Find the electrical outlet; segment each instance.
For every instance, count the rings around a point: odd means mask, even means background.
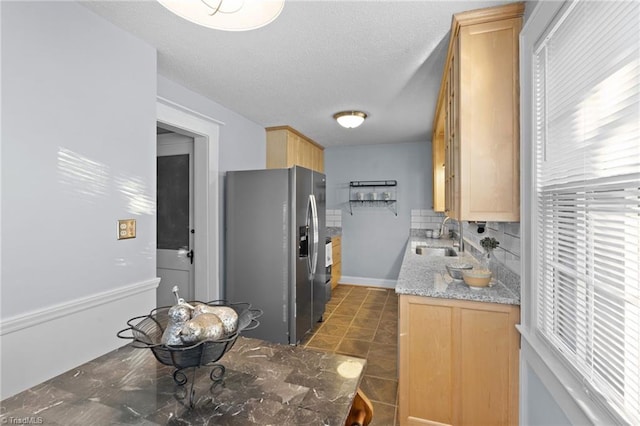
[[[118,227],[117,232],[118,232],[117,236],[118,240],[125,239],[136,238],[136,219],[126,219],[124,220],[118,220]]]

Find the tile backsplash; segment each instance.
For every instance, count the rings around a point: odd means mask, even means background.
[[[411,209],[411,229],[419,229],[423,230],[430,229],[437,230],[445,216],[441,213],[435,212],[433,210]]]
[[[471,245],[482,254],[483,250],[480,244],[480,240],[485,237],[493,237],[500,243],[497,249],[493,250],[493,255],[496,261],[500,262],[510,270],[520,276],[520,222],[487,222],[485,232],[480,235],[477,231],[477,226],[464,221],[463,230],[463,236],[465,241],[465,245]]]
[[[435,232],[439,232],[440,227],[445,217],[443,213],[438,212],[428,209],[411,209],[411,235],[418,237],[425,237],[425,230],[431,229]],[[445,226],[449,230],[457,232],[457,222],[453,221],[448,221]]]
[[[489,264],[489,268],[497,279],[519,295],[520,293],[520,222],[486,222],[485,232],[479,234],[477,231],[478,227],[474,223],[463,222],[463,228],[464,250],[478,259],[483,256],[484,250],[480,244],[480,240],[485,237],[493,237],[499,242],[499,246],[494,250]]]
[[[330,209],[326,209],[326,226],[329,227],[341,228],[342,226],[342,210],[338,209],[336,210]]]

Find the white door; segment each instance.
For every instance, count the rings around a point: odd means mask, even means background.
[[[193,214],[193,138],[175,133],[157,135],[157,276],[161,278],[157,291],[157,306],[166,306],[175,304],[176,300],[172,290],[174,286],[178,286],[180,296],[186,300],[194,300],[194,264],[197,260],[197,254],[193,250],[194,243]]]

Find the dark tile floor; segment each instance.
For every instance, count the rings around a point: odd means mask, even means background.
[[[398,383],[397,360],[398,298],[393,290],[340,284],[333,290],[331,299],[327,305],[323,322],[318,324],[312,332],[301,342],[305,347],[360,357],[367,359],[367,365],[360,387],[372,402],[374,409],[374,416],[370,426],[390,426],[396,424],[397,392]]]

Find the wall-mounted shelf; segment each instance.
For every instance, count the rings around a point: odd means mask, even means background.
[[[386,206],[397,216],[397,180],[381,180],[379,181],[351,181],[349,185],[349,202],[351,215],[353,215],[353,206]]]

